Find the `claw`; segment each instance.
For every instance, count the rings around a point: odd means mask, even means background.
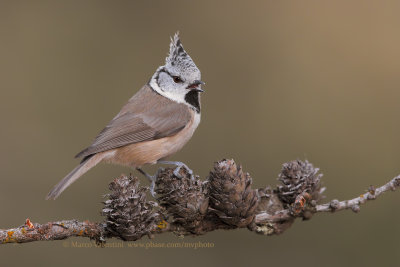
[[[185,164],[181,162],[169,161],[158,161],[158,163],[165,164],[169,164],[177,166],[174,170],[173,172],[176,177],[182,179],[183,177],[180,173],[181,168],[185,168],[189,175],[190,175],[192,182],[194,179],[193,171]]]
[[[185,176],[182,176],[180,173],[181,168],[185,168],[186,170],[189,174],[191,178],[191,180],[195,180],[194,179],[193,171],[186,166],[187,165],[184,165],[176,167],[174,171],[173,172],[176,177],[181,179]]]

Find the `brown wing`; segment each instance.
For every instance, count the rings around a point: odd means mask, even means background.
[[[100,133],[96,138],[93,144],[75,156],[85,158],[93,154],[113,149],[127,145],[139,142],[158,139],[163,137],[172,136],[184,128],[190,119],[190,115],[189,110],[186,105],[177,103],[166,98],[156,93],[148,86],[144,86],[138,93],[133,96],[120,112]]]

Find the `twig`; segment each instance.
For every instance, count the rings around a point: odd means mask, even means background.
[[[23,243],[35,241],[58,240],[73,237],[87,237],[101,243],[105,242],[105,238],[119,238],[123,240],[137,240],[146,235],[152,238],[156,234],[171,232],[181,235],[201,235],[213,230],[242,228],[246,227],[250,230],[264,235],[280,234],[290,227],[296,218],[310,219],[313,214],[323,212],[333,212],[346,209],[350,209],[355,212],[360,211],[360,205],[376,198],[387,191],[393,191],[400,186],[400,175],[394,178],[386,184],[377,188],[370,186],[367,192],[353,199],[343,201],[333,200],[324,204],[318,204],[322,198],[325,188],[321,186],[320,180],[322,176],[312,164],[298,160],[285,163],[278,178],[281,184],[274,189],[268,187],[260,189],[251,189],[251,175],[243,172],[241,167],[236,165],[233,160],[223,160],[216,163],[207,180],[203,182],[197,178],[193,181],[187,171],[182,170],[181,174],[184,178],[176,178],[172,169],[160,170],[157,174],[157,182],[156,187],[157,197],[156,202],[146,200],[148,188],[139,186],[139,180],[135,177],[125,175],[115,179],[110,185],[111,192],[105,202],[105,206],[102,212],[106,217],[105,222],[95,223],[87,221],[81,222],[75,220],[51,222],[44,224],[32,223],[28,218],[23,226],[6,230],[0,229],[0,243]]]
[[[53,222],[49,222],[45,224],[37,224],[39,223],[29,224],[31,220],[27,219],[27,223],[19,227],[6,230],[0,230],[0,243],[24,243],[36,241],[57,240],[64,239],[75,236],[87,237],[92,239],[101,240],[104,232],[104,227],[100,224],[89,222],[90,221],[81,222],[74,220],[69,220]]]
[[[373,200],[382,194],[388,191],[395,191],[400,185],[400,175],[395,177],[390,181],[384,185],[376,189],[372,186],[368,187],[368,192],[362,194],[358,197],[348,200],[343,201],[333,200],[329,203],[318,205],[316,207],[316,212],[330,212],[342,210],[346,209],[350,209],[355,212],[358,212],[360,209],[360,205],[365,203],[369,200]]]
[[[362,194],[358,197],[349,200],[339,201],[335,199],[327,203],[321,204],[310,210],[312,213],[325,212],[334,212],[347,209],[350,209],[354,212],[360,212],[360,205],[365,203],[369,200],[373,200],[382,194],[389,191],[395,191],[400,185],[400,175],[394,178],[384,185],[376,189],[371,185],[367,193]],[[276,212],[275,214],[269,214],[265,212],[257,214],[255,218],[255,222],[258,223],[275,222],[284,221],[293,217],[289,209],[285,209]]]

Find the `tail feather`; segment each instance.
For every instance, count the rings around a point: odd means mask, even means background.
[[[90,169],[99,163],[102,159],[103,158],[99,155],[101,154],[97,154],[93,156],[84,160],[65,177],[50,191],[46,197],[46,200],[52,199],[56,199],[65,189]]]

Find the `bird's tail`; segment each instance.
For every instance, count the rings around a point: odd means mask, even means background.
[[[74,169],[65,177],[50,191],[46,197],[47,201],[49,199],[55,199],[70,185],[89,170],[99,163],[103,158],[101,154],[96,154],[84,160]]]

